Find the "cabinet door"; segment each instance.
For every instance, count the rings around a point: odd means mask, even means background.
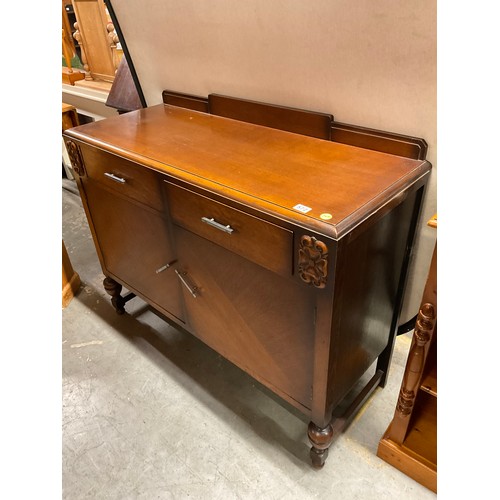
[[[314,292],[308,287],[266,269],[222,247],[179,227],[174,225],[175,239],[179,256],[179,279],[187,283],[183,287],[187,324],[190,331],[218,352],[296,406],[310,409],[312,396],[312,374],[314,334]]]
[[[87,202],[99,249],[104,270],[115,276],[128,288],[142,295],[155,305],[179,319],[183,319],[179,282],[172,266],[163,268],[174,261],[174,255],[165,220],[158,212],[130,201],[126,198],[113,194],[91,179],[87,179],[84,184]]]

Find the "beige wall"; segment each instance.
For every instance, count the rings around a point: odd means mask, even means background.
[[[428,160],[436,167],[436,0],[115,0],[111,0],[148,104],[160,103],[162,90],[167,89],[205,96],[213,92],[313,110],[332,113],[337,121],[422,137],[429,143]],[[406,320],[416,313],[430,260],[435,234],[425,223],[436,211],[436,173],[434,169],[426,203],[402,319]]]
[[[108,96],[108,92],[94,89],[82,86],[63,84],[62,85],[62,102],[68,104],[72,105],[77,109],[78,113],[91,117],[95,120],[99,120],[117,115],[117,110],[113,108],[106,106],[106,101]]]

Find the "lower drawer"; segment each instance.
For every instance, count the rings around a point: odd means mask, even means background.
[[[176,224],[262,266],[283,276],[291,276],[293,268],[293,232],[243,212],[227,205],[217,202],[199,194],[169,182],[165,182],[166,195],[172,220]]]

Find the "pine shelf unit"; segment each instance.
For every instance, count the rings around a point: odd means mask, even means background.
[[[431,490],[437,493],[437,271],[437,243],[436,243],[415,328],[401,387],[393,419],[381,440],[377,452],[378,456]],[[434,216],[427,224],[437,229],[437,216]]]

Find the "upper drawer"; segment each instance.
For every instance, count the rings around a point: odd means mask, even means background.
[[[159,178],[155,172],[117,156],[87,145],[81,145],[81,149],[83,157],[86,174],[91,178],[128,197],[132,198],[153,208],[160,211],[163,209]]]
[[[292,275],[293,251],[293,232],[188,190],[165,181],[165,187],[171,216],[174,223],[181,226],[262,266],[281,275],[288,276]]]

